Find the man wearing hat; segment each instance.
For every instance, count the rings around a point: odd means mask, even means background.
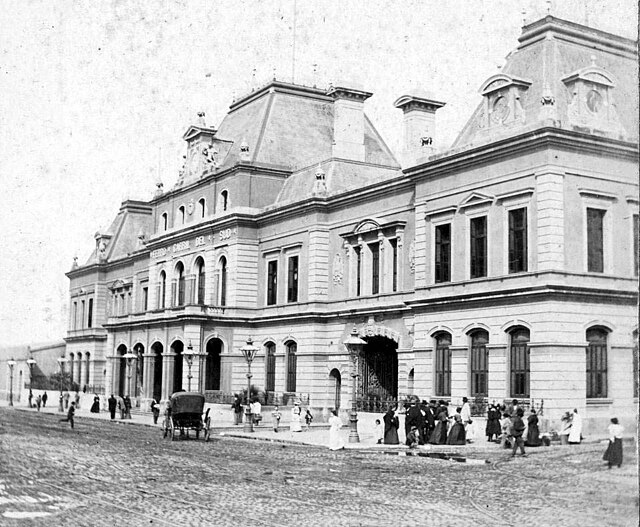
[[[410,442],[409,435],[411,427],[415,427],[417,430],[421,430],[424,425],[424,418],[421,411],[416,398],[412,398],[411,401],[410,406],[406,413],[405,422],[405,429],[406,445],[410,447]]]

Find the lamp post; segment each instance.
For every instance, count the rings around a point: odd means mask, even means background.
[[[9,386],[10,390],[9,397],[9,406],[13,406],[13,370],[15,365],[17,364],[15,360],[13,358],[9,360],[8,359],[7,363],[10,373],[10,382]]]
[[[58,409],[60,412],[64,412],[63,401],[63,394],[62,396],[63,385],[64,365],[68,360],[66,357],[62,356],[57,358],[59,364],[60,370],[60,384],[59,407]]]
[[[130,395],[131,387],[132,365],[134,360],[137,360],[137,355],[130,350],[121,357],[127,361],[127,393],[124,395]]]
[[[352,367],[352,407],[350,415],[350,431],[348,439],[349,443],[359,443],[359,437],[357,429],[357,400],[356,402],[357,392],[358,363],[362,347],[367,343],[359,337],[356,327],[354,326],[349,337],[343,342],[349,353],[350,358],[353,364]]]
[[[194,358],[198,353],[194,351],[191,341],[190,339],[186,351],[183,351],[182,355],[186,360],[188,368],[188,391],[191,391],[192,367],[193,362]]]
[[[31,357],[30,358],[26,360],[26,362],[29,368],[30,373],[29,384],[30,389],[32,389],[33,371],[33,367],[36,363],[36,360]]]
[[[245,413],[245,421],[243,429],[244,432],[254,432],[250,404],[250,391],[252,374],[251,373],[251,364],[258,350],[258,348],[254,346],[251,338],[248,338],[245,345],[240,349],[247,363],[248,367],[247,378],[247,405]]]

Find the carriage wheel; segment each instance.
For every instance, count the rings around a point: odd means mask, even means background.
[[[173,421],[170,421],[169,428],[169,432],[171,435],[171,441],[174,441],[175,439],[175,427]]]

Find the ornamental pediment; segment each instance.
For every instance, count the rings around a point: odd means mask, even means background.
[[[494,197],[492,196],[477,192],[472,192],[469,196],[464,199],[458,206],[460,210],[470,207],[482,205],[489,205],[494,201]]]
[[[492,76],[483,83],[480,89],[480,93],[485,96],[495,92],[501,90],[511,87],[515,87],[524,90],[528,89],[532,82],[528,80],[501,73]]]

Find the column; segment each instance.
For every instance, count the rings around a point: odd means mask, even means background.
[[[169,398],[173,390],[174,359],[174,354],[169,347],[162,353],[163,367],[162,392],[162,399],[165,400]]]
[[[462,397],[468,396],[468,386],[469,350],[467,346],[450,346],[451,354],[451,399],[454,404],[462,403]]]
[[[505,344],[487,344],[488,356],[488,393],[487,400],[491,403],[496,402],[501,403],[507,398],[508,392],[508,388],[507,381],[508,377],[507,366],[507,348]]]
[[[146,353],[142,355],[144,361],[143,378],[143,390],[141,396],[144,399],[153,399],[153,384],[155,361],[155,354],[151,353]]]

